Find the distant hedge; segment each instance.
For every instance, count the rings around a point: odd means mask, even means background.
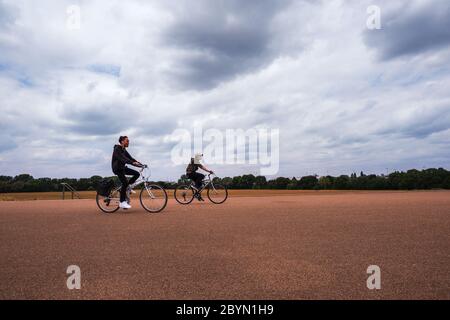
[[[233,177],[217,178],[216,179],[231,189],[282,189],[315,190],[403,190],[426,189],[450,189],[450,172],[442,168],[437,169],[431,168],[419,171],[414,169],[403,172],[394,172],[388,175],[367,175],[362,172],[358,175],[355,172],[350,175],[342,175],[337,177],[329,176],[305,176],[301,178],[291,178],[279,177],[268,181],[264,176],[245,175]],[[61,183],[65,182],[71,184],[77,191],[95,190],[98,184],[104,178],[100,176],[93,176],[89,178],[73,179],[65,178],[61,179],[43,178],[34,179],[30,174],[21,174],[14,177],[8,176],[0,176],[0,193],[21,192],[48,192],[61,190]],[[172,188],[181,183],[185,183],[189,181],[186,176],[182,176],[177,182],[173,182],[155,181],[166,188]],[[118,183],[117,177],[112,177],[117,183]]]
[[[358,175],[354,173],[350,175],[342,175],[337,177],[329,176],[305,176],[298,179],[294,177],[292,179],[281,177],[271,180],[266,180],[264,176],[244,175],[231,178],[227,177],[219,180],[231,189],[271,189],[316,190],[403,190],[426,189],[450,189],[450,172],[442,168],[436,169],[433,168],[420,171],[415,169],[404,172],[394,172],[388,175],[366,175],[362,172]]]

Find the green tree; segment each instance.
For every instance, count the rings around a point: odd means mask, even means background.
[[[231,188],[233,183],[233,179],[230,177],[224,177],[226,178],[222,178],[221,183],[228,188]]]
[[[263,189],[267,187],[267,180],[265,176],[258,176],[255,178],[255,182],[253,188],[256,189]]]
[[[252,189],[255,183],[256,179],[256,177],[252,174],[248,174],[250,175],[243,175],[240,180],[240,188],[243,189]]]
[[[322,176],[324,177],[320,177],[318,181],[318,188],[321,189],[332,189],[334,185],[334,177],[330,176]]]
[[[319,182],[316,176],[305,176],[300,179],[297,184],[300,189],[307,190],[311,190],[316,188]]]
[[[287,189],[287,187],[291,181],[289,180],[291,179],[283,177],[279,177],[274,180],[270,180],[268,183],[269,188],[272,189]]]
[[[340,175],[342,176],[337,177],[334,184],[336,189],[342,190],[349,189],[350,185],[350,180],[349,176],[345,175]]]

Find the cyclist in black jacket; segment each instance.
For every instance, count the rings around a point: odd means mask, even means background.
[[[186,173],[187,177],[195,182],[195,188],[197,189],[194,195],[199,201],[204,201],[204,200],[201,196],[201,195],[198,191],[201,189],[203,180],[205,177],[205,175],[197,172],[199,168],[203,170],[212,174],[215,173],[211,170],[210,170],[200,163],[200,162],[203,158],[203,154],[196,154],[194,158],[191,158],[191,160],[186,169]]]
[[[119,144],[114,146],[114,149],[112,157],[112,169],[113,173],[117,175],[122,184],[122,187],[120,191],[120,208],[127,209],[132,207],[127,203],[126,198],[127,189],[130,188],[130,192],[134,192],[129,186],[133,184],[140,176],[138,172],[125,166],[127,164],[132,165],[137,167],[141,167],[142,165],[139,161],[135,160],[127,151],[126,149],[129,145],[129,140],[127,136],[119,136]],[[128,181],[125,175],[130,175],[133,177]]]

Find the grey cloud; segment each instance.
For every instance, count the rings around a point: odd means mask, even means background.
[[[189,2],[189,7],[182,13],[177,14],[176,22],[164,32],[162,41],[170,46],[183,50],[187,55],[174,64],[168,73],[182,88],[208,89],[216,86],[222,82],[228,80],[241,73],[245,73],[256,69],[268,63],[278,55],[277,51],[270,48],[271,37],[270,22],[278,12],[289,5],[290,1],[277,2],[266,0],[258,0],[240,1],[234,0],[217,2],[206,1],[196,2],[196,6]]]
[[[367,46],[372,48],[378,52],[379,56],[382,60],[387,60],[396,58],[402,56],[419,54],[424,52],[449,46],[450,44],[450,1],[438,0],[419,4],[415,1],[409,1],[395,11],[387,12],[382,12],[382,30],[366,30],[364,34],[364,40]]]
[[[114,65],[108,64],[92,64],[87,67],[88,70],[96,73],[107,74],[116,77],[120,77],[121,71],[121,66]]]
[[[12,25],[16,18],[18,13],[16,9],[13,7],[7,4],[3,1],[0,1],[0,29],[7,28],[8,28]]]
[[[158,139],[157,142],[159,143],[154,143],[150,145],[146,145],[143,149],[143,150],[148,151],[149,154],[158,155],[158,158],[164,159],[170,157],[170,153],[173,148],[178,144],[178,142],[168,141],[163,141],[162,139]]]
[[[116,134],[134,124],[131,114],[118,106],[105,106],[101,107],[97,106],[95,108],[78,110],[70,109],[65,111],[62,117],[70,123],[64,126],[67,130],[83,135],[100,135],[102,136]]]
[[[105,136],[114,135],[133,129],[137,136],[144,138],[149,137],[159,137],[172,132],[176,127],[176,120],[164,119],[149,116],[143,116],[135,112],[125,102],[124,105],[97,105],[87,108],[67,108],[60,117],[69,122],[63,127],[71,132],[83,135]]]
[[[430,51],[436,54],[436,59],[417,59],[413,65],[406,59],[387,64],[361,55],[361,18],[365,18],[365,6],[353,1],[341,2],[290,0],[286,2],[261,0],[172,1],[172,7],[165,1],[114,3],[122,17],[110,16],[111,26],[100,18],[111,2],[83,2],[83,12],[87,13],[81,31],[69,32],[58,28],[55,19],[64,18],[64,5],[43,0],[39,16],[26,3],[0,0],[0,91],[2,116],[0,120],[0,170],[9,175],[25,168],[37,176],[87,176],[95,174],[110,175],[110,156],[119,134],[129,134],[131,141],[130,154],[151,164],[156,178],[177,178],[184,168],[171,166],[170,151],[176,144],[169,135],[178,127],[191,128],[198,123],[203,123],[203,129],[245,129],[261,126],[280,130],[280,175],[343,173],[359,168],[363,170],[446,165],[449,158],[450,117],[447,88],[450,81],[444,61],[448,25],[441,17],[449,14],[445,2],[422,1],[423,7],[409,5],[407,0],[402,12],[388,12],[388,0],[382,0],[384,30],[364,34],[365,43],[378,52],[382,60]],[[223,166],[223,174],[235,175],[249,172],[250,166]],[[20,8],[17,21],[13,12],[6,9],[5,2]],[[268,72],[257,73],[280,56],[289,58],[278,60]],[[16,83],[28,75],[34,86]],[[186,88],[201,90],[215,87],[212,91],[186,92]],[[237,79],[223,88],[219,84]]]
[[[7,52],[9,48],[8,43],[8,37],[4,37],[3,35],[8,35],[13,28],[12,27],[18,15],[18,11],[13,7],[1,0],[0,1],[0,52],[3,52],[0,55],[0,72],[5,70],[9,72],[10,71],[9,60],[5,52]]]
[[[435,133],[438,133],[450,129],[450,107],[445,105],[443,106],[437,106],[432,109],[416,112],[414,116],[408,121],[403,119],[401,122],[393,122],[388,126],[390,127],[377,132],[382,135],[399,134],[406,137],[411,137],[419,139],[425,138]]]
[[[177,128],[176,120],[141,119],[136,122],[137,130],[137,134],[145,136],[149,135],[151,137],[158,136],[158,137],[172,132]]]
[[[10,136],[0,135],[0,153],[2,153],[17,148],[17,144],[14,142]]]

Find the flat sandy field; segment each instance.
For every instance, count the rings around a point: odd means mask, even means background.
[[[229,190],[230,197],[266,197],[270,196],[301,195],[315,195],[351,193],[367,193],[367,191],[357,191],[323,190],[319,191],[307,190]],[[0,201],[17,201],[40,200],[62,200],[63,196],[62,192],[39,192],[34,193],[0,193]],[[80,191],[78,193],[81,199],[95,199],[96,195],[96,191]],[[69,200],[73,197],[70,192],[66,192],[63,199]],[[173,190],[168,189],[167,192],[169,198],[173,198]],[[139,190],[136,190],[137,194],[133,196],[138,197]],[[389,191],[374,191],[380,193],[387,192]],[[73,199],[77,199],[76,194]]]
[[[309,192],[287,191],[232,191],[229,199],[222,205],[195,202],[183,207],[170,198],[167,208],[160,214],[147,214],[134,198],[131,210],[108,214],[101,213],[92,199],[17,201],[21,199],[58,199],[62,194],[42,194],[0,195],[1,199],[14,201],[0,201],[0,299],[287,299],[450,299],[450,191],[412,192]],[[381,290],[369,290],[366,285],[367,267],[375,264],[381,268]],[[81,290],[69,290],[66,285],[68,265],[78,265],[81,270]],[[92,198],[93,193],[82,193],[83,197]]]

